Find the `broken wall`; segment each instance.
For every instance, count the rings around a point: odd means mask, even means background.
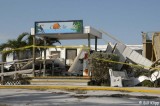
[[[156,60],[160,59],[160,33],[154,33],[152,39],[152,43],[155,56]]]

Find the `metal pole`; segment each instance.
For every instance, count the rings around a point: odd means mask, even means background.
[[[33,56],[32,69],[33,69],[32,74],[34,78],[35,74],[35,35],[33,35],[33,49],[32,53],[33,51]]]
[[[90,49],[90,34],[88,32],[88,46]]]
[[[88,44],[89,52],[88,56],[90,53],[90,49],[91,51],[90,46],[90,42],[91,44],[90,39],[90,34],[88,32]],[[90,71],[88,67],[88,75],[91,76],[91,69]]]
[[[2,62],[1,67],[1,75],[2,73],[1,78],[1,83],[3,86],[4,82],[4,74],[3,76],[4,68],[4,64]]]
[[[16,74],[17,70],[17,66],[15,61],[14,64],[15,70],[14,79],[17,79],[17,72]]]
[[[54,74],[54,67],[55,69],[54,65],[54,61],[53,59],[52,66],[52,77]]]
[[[97,51],[97,36],[95,36],[95,51]]]
[[[46,48],[44,48],[44,56],[43,67],[44,71],[43,69],[43,76],[45,76],[46,72]],[[46,38],[44,38],[44,46],[46,46]]]

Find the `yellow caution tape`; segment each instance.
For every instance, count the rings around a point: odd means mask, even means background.
[[[81,46],[83,47],[77,46],[34,46],[32,47],[41,48],[78,48],[87,49],[91,49],[89,47]]]
[[[0,52],[2,53],[11,52],[15,51],[22,50],[34,47],[31,45],[32,46],[27,46],[19,48],[8,50],[4,50]]]
[[[123,64],[128,65],[134,67],[141,68],[145,68],[159,70],[160,72],[160,68],[150,67],[145,66],[141,65],[130,64],[128,63],[121,62],[109,60],[105,59],[96,58],[94,59],[99,60],[107,62],[119,64],[121,64],[125,65]]]
[[[43,49],[48,48],[79,48],[84,50],[88,50],[88,56],[90,54],[89,49],[90,51],[90,47],[84,46],[85,45],[81,46],[41,46],[29,45],[31,46],[27,46],[19,48],[9,50],[5,50],[0,53],[10,52],[14,51],[27,49],[35,47],[33,48],[45,48]],[[133,67],[142,68],[146,68],[151,69],[160,70],[160,68],[150,67],[144,66],[139,64],[137,65],[126,63],[122,62],[114,61],[103,59],[95,58],[95,59],[107,62],[119,64],[123,64],[128,65]]]
[[[85,46],[79,47],[81,46],[41,46],[29,45],[31,46],[27,46],[19,48],[8,50],[4,50],[0,52],[2,53],[11,52],[21,50],[32,48],[34,47],[35,48],[45,48],[43,49],[48,48],[80,48],[88,50],[90,50],[90,48]]]

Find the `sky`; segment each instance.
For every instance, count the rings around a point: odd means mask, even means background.
[[[91,26],[99,30],[103,30],[112,35],[118,39],[126,44],[142,44],[142,40],[141,31],[145,32],[160,31],[160,8],[159,3],[160,5],[160,0],[0,0],[0,44],[5,42],[9,39],[16,39],[18,35],[24,32],[30,32],[30,29],[34,27],[34,21],[47,21],[70,20],[83,20],[84,26]],[[71,41],[61,41],[63,45],[76,45],[86,43],[87,45],[87,40],[73,40]],[[102,40],[98,40],[98,44],[105,44],[108,42],[113,41],[109,38],[103,34]],[[91,44],[94,44],[94,41],[92,40]]]

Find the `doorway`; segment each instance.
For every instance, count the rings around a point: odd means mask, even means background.
[[[73,62],[77,55],[77,49],[66,49],[66,65],[70,66],[74,63]]]

